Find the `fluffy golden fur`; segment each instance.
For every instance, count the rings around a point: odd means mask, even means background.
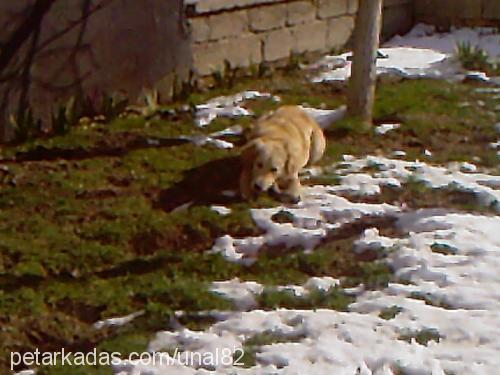
[[[295,202],[299,201],[301,197],[301,186],[299,178],[299,172],[303,167],[319,161],[324,153],[326,142],[322,130],[314,119],[309,116],[304,110],[297,106],[284,106],[258,119],[249,132],[247,142],[242,151],[243,169],[240,178],[240,188],[242,197],[249,200],[260,193],[271,189],[282,197]]]

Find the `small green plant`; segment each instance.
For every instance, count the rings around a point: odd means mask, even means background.
[[[118,95],[114,94],[109,95],[108,93],[103,96],[101,107],[98,111],[97,115],[103,115],[108,121],[116,118],[123,112],[124,112],[128,104],[128,99]]]
[[[488,60],[488,54],[482,49],[478,46],[474,46],[469,42],[459,42],[456,47],[457,51],[457,56],[463,67],[470,70],[486,70],[491,68],[491,65]]]
[[[23,142],[38,135],[41,130],[41,120],[35,118],[31,109],[31,107],[21,112],[21,114],[16,117],[15,115],[11,115],[9,119],[10,124],[14,130],[14,140],[17,142]]]
[[[74,97],[71,97],[68,101],[60,105],[55,113],[52,117],[52,126],[53,132],[57,135],[63,135],[69,132],[70,128],[78,122],[79,116],[79,112],[76,105],[76,101]]]
[[[172,101],[181,101],[186,99],[190,97],[191,95],[199,90],[198,82],[193,71],[190,69],[188,79],[181,79],[175,74],[174,79],[172,97]],[[218,81],[214,77],[214,81]]]
[[[271,76],[272,74],[272,70],[268,63],[267,63],[263,61],[258,66],[258,72],[257,76],[258,78],[262,78],[267,76]]]
[[[98,93],[95,95],[89,95],[85,97],[76,99],[74,108],[80,116],[96,117],[97,116],[104,116],[107,121],[110,121],[116,118],[122,113],[123,113],[128,105],[128,99],[122,95],[118,93],[109,94],[105,93]]]
[[[288,72],[291,72],[299,70],[303,59],[303,56],[299,54],[295,53],[290,53],[289,58],[284,70]]]
[[[262,62],[258,64],[251,64],[248,70],[248,76],[252,78],[259,78],[268,77],[272,75],[272,70],[269,64],[263,61],[264,62]]]
[[[229,89],[233,87],[237,82],[237,78],[241,76],[241,69],[236,67],[232,67],[230,62],[227,60],[225,60],[223,69],[219,71],[219,70],[215,71],[212,75],[213,80],[215,87],[220,88]]]

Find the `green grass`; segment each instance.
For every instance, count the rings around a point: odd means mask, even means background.
[[[167,328],[174,310],[187,311],[181,324],[196,329],[202,329],[213,322],[195,316],[197,311],[213,309],[231,309],[232,304],[208,291],[211,281],[231,279],[254,280],[268,286],[304,283],[310,276],[332,276],[343,280],[343,286],[355,286],[362,283],[369,289],[383,288],[393,277],[391,269],[381,259],[360,259],[351,251],[358,232],[322,244],[312,253],[304,253],[302,249],[264,248],[257,262],[248,268],[229,263],[220,256],[206,254],[218,237],[228,233],[238,237],[259,235],[260,231],[251,218],[249,207],[267,207],[278,203],[267,197],[251,204],[234,200],[213,202],[214,194],[238,180],[228,163],[239,152],[185,144],[156,146],[145,143],[148,138],[167,139],[184,134],[208,133],[239,123],[246,127],[253,119],[217,120],[205,129],[196,129],[188,113],[175,117],[155,116],[118,118],[109,123],[71,127],[67,134],[1,147],[0,154],[6,159],[18,157],[19,161],[6,163],[8,171],[0,171],[0,326],[9,328],[0,331],[0,341],[7,344],[0,349],[0,373],[6,368],[9,350],[30,350],[37,346],[49,351],[67,347],[79,349],[95,346],[101,351],[121,350],[125,352],[143,348],[154,333]],[[423,80],[381,85],[377,90],[376,123],[395,120],[403,123],[401,128],[382,137],[358,128],[356,121],[346,120],[327,131],[328,145],[322,165],[338,162],[343,154],[364,155],[404,148],[410,157],[420,157],[426,147],[433,152],[432,161],[471,160],[475,155],[482,158],[478,165],[498,171],[498,160],[487,144],[497,138],[493,125],[500,120],[491,96],[474,92],[475,86]],[[190,95],[184,103],[173,103],[172,108],[187,103],[197,104],[213,96],[252,89],[272,92],[282,98],[281,104],[291,103],[333,108],[346,102],[344,92],[335,92],[327,85],[307,83],[302,72],[291,71],[267,77],[237,80],[233,86]],[[320,306],[344,310],[351,300],[340,288],[327,293],[314,293],[305,298],[295,298],[288,293],[265,292],[259,301],[264,308],[285,307],[316,308]],[[463,196],[457,202],[411,184],[406,188],[415,208],[439,201],[429,197],[440,197],[443,206],[463,205]],[[95,330],[92,325],[96,320],[139,311],[146,313],[125,327]],[[258,114],[281,105],[271,101],[257,100],[248,105]],[[232,209],[231,214],[223,217],[210,209],[211,203],[222,203]],[[336,174],[311,178],[310,183],[338,184]],[[81,368],[74,373],[106,373],[106,369]],[[64,368],[43,368],[41,373],[64,373]],[[282,212],[274,220],[284,222],[292,219]],[[387,192],[387,198],[398,199],[400,192]],[[472,103],[473,109],[458,105],[466,101]],[[479,209],[471,203],[467,210]],[[184,209],[171,211],[187,203]],[[479,99],[485,106],[475,105]]]
[[[242,348],[242,352],[236,351],[234,359],[236,360],[246,368],[255,366],[257,362],[256,355],[259,351],[262,346],[275,344],[280,343],[294,342],[301,338],[300,337],[290,338],[285,337],[272,332],[265,332],[258,334],[256,334],[245,340]]]
[[[303,296],[296,296],[290,291],[264,290],[257,300],[259,307],[266,309],[286,308],[293,309],[307,309],[326,308],[341,311],[347,311],[347,306],[355,300],[351,297],[346,295],[341,288],[333,288],[326,292],[318,290],[313,291]]]
[[[434,341],[438,343],[442,337],[439,332],[435,329],[424,329],[416,331],[410,331],[402,333],[399,337],[400,340],[406,341],[410,343],[414,340],[420,345],[427,346],[430,341]]]
[[[388,320],[394,319],[398,313],[399,314],[403,309],[402,308],[396,305],[392,305],[394,306],[387,307],[380,311],[379,316],[381,319]]]

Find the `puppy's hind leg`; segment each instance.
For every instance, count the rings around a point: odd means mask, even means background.
[[[314,164],[320,160],[325,150],[326,146],[326,141],[322,130],[318,127],[314,127],[311,136],[311,144],[309,152],[309,158],[308,165]]]

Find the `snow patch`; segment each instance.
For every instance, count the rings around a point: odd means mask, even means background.
[[[220,214],[221,215],[227,215],[231,213],[231,209],[224,206],[214,205],[212,205],[211,208],[214,211]]]
[[[279,97],[275,97],[268,93],[262,93],[258,91],[244,91],[234,95],[217,97],[210,100],[205,103],[196,106],[196,117],[195,122],[197,126],[202,127],[206,126],[219,117],[234,118],[248,116],[254,115],[251,111],[241,106],[242,103],[248,100],[259,99],[271,99],[275,101],[280,101]]]
[[[407,155],[405,151],[401,150],[396,150],[392,152],[392,156],[397,157],[405,157]]]
[[[99,329],[97,330],[109,327],[117,327],[125,325],[129,323],[138,317],[144,314],[144,311],[141,310],[128,315],[122,317],[110,318],[98,321],[93,324],[94,328]]]
[[[222,239],[241,257],[248,255],[240,248],[243,243],[250,254],[256,256],[259,247],[265,244],[306,242],[355,218],[368,214],[390,215],[396,219],[397,237],[382,236],[376,228],[368,228],[355,243],[355,251],[380,251],[395,272],[395,280],[382,290],[367,292],[362,286],[345,291],[357,297],[347,313],[324,309],[233,312],[220,316],[221,320],[201,333],[183,329],[176,332],[159,332],[149,346],[149,351],[162,351],[177,348],[186,353],[213,353],[224,348],[244,348],[245,340],[260,334],[271,334],[286,342],[268,344],[257,349],[256,366],[249,368],[213,366],[217,374],[361,374],[366,375],[403,373],[414,374],[494,374],[500,365],[498,353],[500,346],[500,279],[498,272],[500,265],[500,216],[452,213],[442,209],[428,209],[405,212],[387,204],[373,205],[355,204],[332,193],[333,186],[313,186],[305,189],[305,201],[297,206],[254,210],[252,214],[258,225],[265,230],[266,235],[237,240],[227,236]],[[351,186],[363,179],[368,184],[379,186],[388,182],[399,183],[415,177],[438,189],[452,185],[492,199],[498,192],[500,177],[473,172],[463,173],[459,164],[442,167],[372,156],[360,160],[346,154],[342,167],[344,189],[360,190]],[[191,366],[148,367],[130,362],[121,362],[114,370],[123,374],[201,374],[207,371],[197,369],[199,364]],[[260,285],[233,280],[215,285],[228,296],[252,295],[261,290]],[[337,280],[310,279],[302,288],[312,285],[321,289],[336,286]],[[293,223],[274,223],[271,218],[280,209],[292,213]],[[425,345],[420,344],[412,337],[423,331],[434,332],[436,337]],[[381,313],[395,308],[394,317],[383,319]],[[371,174],[363,172],[365,167],[370,167]],[[450,249],[444,253],[438,249]]]
[[[238,310],[248,310],[248,309],[256,306],[255,295],[259,295],[263,292],[264,288],[261,284],[252,281],[248,282],[242,282],[237,278],[226,281],[213,282],[210,290],[215,293],[220,295],[233,301]]]
[[[215,147],[223,149],[230,149],[234,147],[233,143],[223,140],[217,138],[226,136],[237,135],[241,135],[243,131],[242,126],[236,125],[217,132],[214,132],[208,135],[203,135],[203,134],[191,136],[181,136],[181,138],[189,141],[193,143],[198,146],[202,146],[208,144],[214,145]]]
[[[490,147],[493,149],[498,150],[496,149],[500,149],[500,139],[499,141],[490,143]]]
[[[445,78],[450,76],[450,72],[455,73],[457,69],[451,62],[447,60],[447,55],[443,53],[428,49],[415,48],[409,47],[393,47],[389,48],[381,48],[379,52],[388,57],[382,58],[377,58],[377,75],[381,75],[396,76],[404,78]],[[315,66],[321,66],[325,71],[312,78],[312,82],[318,82],[345,81],[351,76],[351,63],[352,53],[349,52],[335,57],[339,59],[344,59],[345,63],[343,67],[332,70],[327,70],[328,64],[328,60],[320,60]]]
[[[432,188],[450,188],[461,191],[472,193],[477,197],[478,203],[484,206],[493,208],[500,211],[500,192],[498,188],[500,184],[500,177],[481,173],[474,173],[477,169],[475,165],[468,163],[462,163],[458,165],[452,163],[449,167],[432,166],[420,161],[407,161],[375,156],[369,156],[365,158],[342,162],[339,173],[343,174],[340,185],[334,187],[336,191],[362,193],[367,195],[376,194],[381,185],[399,186],[410,179],[424,183]],[[371,176],[362,171],[369,167],[379,170]],[[351,182],[360,179],[364,181],[363,189]]]
[[[499,84],[496,80],[488,77],[482,72],[464,72],[459,63],[454,57],[458,43],[468,43],[472,46],[476,46],[484,50],[492,60],[500,58],[500,35],[492,28],[465,28],[453,29],[448,33],[436,33],[435,27],[418,23],[409,33],[403,36],[396,36],[386,43],[383,48],[379,48],[379,57],[376,62],[377,70],[377,75],[391,79],[391,77],[411,79],[422,78],[468,80],[477,80],[494,84]],[[307,68],[321,70],[322,72],[312,78],[312,82],[343,82],[351,76],[351,52],[337,56],[327,56]]]
[[[383,135],[391,131],[392,131],[401,127],[401,124],[397,123],[389,123],[385,124],[382,124],[376,127],[375,128],[374,130],[377,135]]]
[[[382,205],[352,202],[345,198],[335,195],[338,191],[335,186],[319,186],[304,187],[304,198],[299,204],[289,207],[281,206],[270,208],[252,210],[252,216],[257,226],[264,231],[264,235],[239,239],[227,235],[217,239],[210,252],[222,254],[227,260],[243,264],[252,264],[258,256],[259,249],[264,245],[269,246],[301,247],[306,250],[312,250],[329,232],[339,228],[343,225],[366,216],[383,215],[390,215],[400,211],[399,207],[387,204]],[[273,216],[282,211],[288,212],[293,219],[293,223],[278,223],[273,220]]]

